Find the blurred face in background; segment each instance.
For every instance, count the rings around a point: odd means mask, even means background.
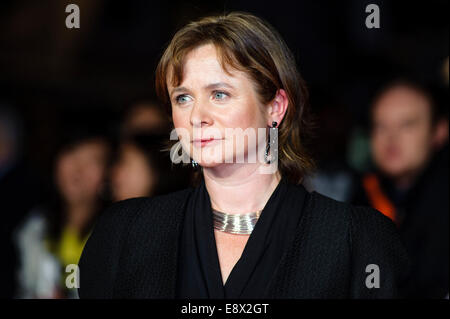
[[[103,187],[106,173],[107,149],[107,145],[101,140],[95,139],[83,142],[61,153],[57,160],[56,167],[56,183],[59,190],[64,199],[68,203],[72,203],[91,202],[97,199]]]
[[[213,167],[225,162],[234,162],[237,156],[243,159],[247,158],[248,146],[248,138],[240,138],[241,144],[237,150],[232,138],[225,138],[225,128],[253,129],[258,140],[253,142],[253,150],[256,146],[256,142],[260,145],[265,142],[265,135],[257,136],[257,128],[267,128],[267,120],[262,111],[263,107],[259,100],[252,81],[245,73],[229,68],[231,74],[227,74],[220,64],[214,45],[208,44],[193,49],[185,58],[183,79],[178,88],[173,87],[169,78],[167,82],[172,106],[172,116],[174,125],[177,130],[181,128],[189,132],[190,140],[179,134],[183,147],[202,167]],[[203,146],[192,140],[214,138],[214,140]],[[208,130],[215,133],[209,135]]]
[[[413,175],[419,172],[426,164],[432,152],[433,127],[430,101],[421,93],[411,88],[404,86],[399,86],[390,89],[382,95],[374,106],[372,115],[373,125],[373,129],[371,139],[371,144],[374,161],[379,169],[390,177],[396,178],[400,178]]]
[[[168,124],[167,118],[160,108],[157,104],[142,103],[133,105],[123,125],[123,133],[130,135],[138,133],[156,131],[164,129]]]
[[[145,154],[135,146],[133,144],[125,143],[120,148],[118,161],[113,166],[111,172],[111,184],[113,199],[117,201],[135,197],[150,196],[154,189],[156,182],[156,176]]]

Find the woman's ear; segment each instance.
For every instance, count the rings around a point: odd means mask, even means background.
[[[268,110],[268,126],[271,127],[273,121],[276,121],[279,125],[284,117],[288,107],[289,102],[288,99],[287,95],[284,89],[279,89],[277,92],[275,97],[269,105]]]

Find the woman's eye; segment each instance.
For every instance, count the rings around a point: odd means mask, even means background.
[[[228,94],[224,92],[219,91],[215,91],[213,95],[214,99],[218,100],[222,100],[226,98],[227,96],[228,98]]]
[[[190,97],[184,94],[182,95],[180,95],[175,98],[176,102],[179,104],[183,104],[187,102],[189,102]]]

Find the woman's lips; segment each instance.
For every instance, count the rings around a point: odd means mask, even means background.
[[[207,139],[197,139],[192,141],[193,145],[197,147],[203,147],[208,145],[215,141],[221,140],[222,139],[209,138]]]

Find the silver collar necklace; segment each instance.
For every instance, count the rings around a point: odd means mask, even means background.
[[[261,214],[262,210],[250,213],[242,214],[229,214],[225,213],[212,209],[213,215],[214,228],[221,231],[233,234],[247,235],[251,234]]]

